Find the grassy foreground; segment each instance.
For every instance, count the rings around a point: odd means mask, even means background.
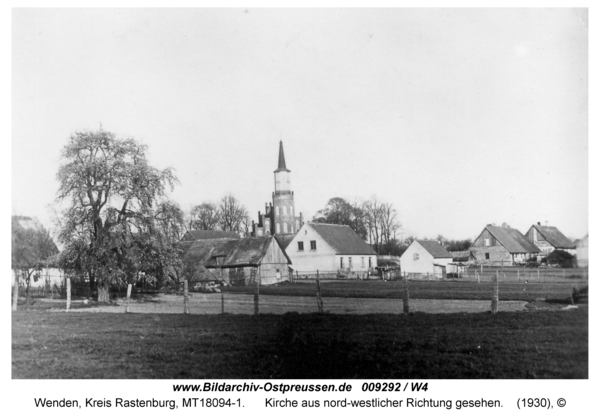
[[[173,379],[196,378],[418,378],[422,379],[517,378],[588,378],[588,312],[586,304],[572,311],[542,311],[513,313],[376,315],[350,316],[337,315],[299,314],[246,316],[242,315],[178,315],[66,313],[37,310],[13,312],[12,320],[12,378],[118,378]]]

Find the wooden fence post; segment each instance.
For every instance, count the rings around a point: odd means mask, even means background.
[[[128,313],[130,312],[130,306],[129,308],[131,294],[132,288],[132,284],[128,284],[127,288],[126,303],[126,308],[125,312]]]
[[[66,281],[66,311],[69,312],[71,304],[71,282],[70,278],[67,278]]]
[[[255,282],[254,301],[254,313],[255,315],[259,315],[259,291],[260,281],[259,277],[255,277]]]
[[[225,313],[224,300],[224,294],[225,293],[221,292],[221,304],[222,312],[220,313],[224,314]]]
[[[406,273],[405,271],[404,278],[404,282],[403,303],[403,313],[405,314],[409,314],[409,293],[407,277]]]
[[[15,286],[13,292],[13,301],[12,310],[15,311],[17,310],[18,297],[19,291],[19,280],[17,272],[15,272]]]
[[[492,314],[496,314],[498,310],[498,276],[496,275],[492,277],[493,288],[491,306],[491,312]]]
[[[188,280],[184,280],[184,314],[189,314],[189,304],[188,285]]]
[[[320,285],[319,271],[317,270],[316,280],[317,294],[317,301],[318,309],[319,313],[323,314],[323,301],[322,301]]]

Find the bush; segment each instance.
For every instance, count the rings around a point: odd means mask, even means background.
[[[569,253],[563,250],[555,250],[545,258],[547,265],[554,265],[558,266],[562,268],[572,268],[574,265],[574,261],[575,257]]]

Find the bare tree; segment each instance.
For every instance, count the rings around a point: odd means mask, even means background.
[[[221,215],[220,211],[214,203],[204,202],[201,204],[193,207],[190,212],[190,220],[189,229],[196,230],[213,230],[217,229],[220,223],[220,219]]]
[[[222,198],[218,209],[220,214],[219,223],[221,230],[226,231],[242,232],[243,221],[249,216],[246,209],[233,195],[229,194]]]

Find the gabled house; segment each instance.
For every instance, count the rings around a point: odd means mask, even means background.
[[[588,268],[588,254],[589,236],[587,233],[586,236],[581,239],[577,240],[576,247],[576,259],[577,267],[582,268]]]
[[[557,228],[553,226],[544,226],[539,221],[536,225],[532,225],[526,234],[528,239],[541,250],[542,253],[550,253],[556,250],[563,250],[573,255],[576,255],[576,245],[569,239]]]
[[[377,267],[377,254],[350,226],[306,222],[299,230],[286,247],[286,252],[292,262],[293,270],[301,272],[313,272],[317,271],[330,273],[335,272],[343,273],[366,272]]]
[[[402,255],[400,259],[402,274],[406,274],[410,278],[415,278],[425,276],[432,276],[438,278],[445,278],[447,269],[453,258],[449,252],[436,241],[428,240],[414,240]]]
[[[290,261],[274,238],[270,237],[244,238],[235,240],[217,239],[206,239],[190,242],[183,242],[179,244],[186,251],[183,258],[184,270],[184,277],[191,281],[220,281],[231,283],[248,284],[256,279],[260,279],[260,283],[264,285],[289,280],[289,267]]]
[[[517,230],[503,223],[502,227],[489,224],[484,229],[468,250],[474,255],[476,264],[485,265],[509,265],[524,264],[528,259],[539,256],[540,249],[531,242],[522,234]]]
[[[226,231],[204,230],[190,230],[185,233],[181,240],[182,241],[193,241],[209,239],[239,239],[240,235],[233,231]]]

